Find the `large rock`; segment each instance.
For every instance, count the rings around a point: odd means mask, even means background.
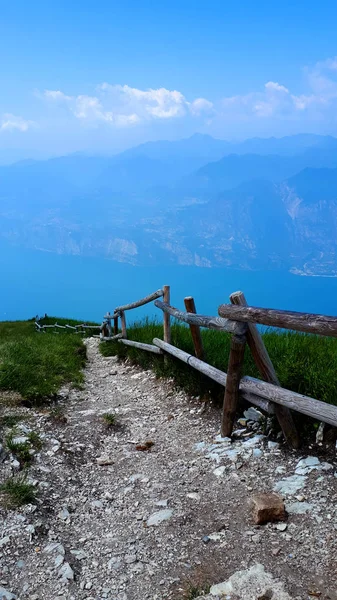
[[[241,600],[263,600],[268,598],[270,600],[291,600],[291,598],[285,590],[282,582],[275,580],[271,574],[266,572],[262,564],[257,564],[248,569],[235,572],[228,580],[224,582],[211,587],[209,598],[219,598],[223,599],[228,598],[237,598]]]
[[[272,492],[268,493],[262,493],[254,495],[252,499],[253,517],[255,524],[262,524],[273,521],[282,521],[286,519],[286,515],[285,506],[282,497],[275,493]]]

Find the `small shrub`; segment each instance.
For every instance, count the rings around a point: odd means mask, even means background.
[[[64,411],[64,407],[56,405],[50,410],[49,415],[49,419],[54,422],[56,423],[63,424],[67,423],[67,418]]]
[[[12,431],[6,439],[6,445],[8,449],[16,458],[20,463],[21,468],[28,466],[32,461],[32,455],[30,452],[31,447],[27,440],[25,443],[21,442],[15,442],[14,435]]]
[[[8,479],[5,483],[0,486],[0,491],[4,495],[5,506],[14,508],[26,504],[34,503],[36,496],[36,491],[33,485],[27,482],[26,476],[21,476]]]
[[[10,428],[15,426],[23,417],[19,415],[4,415],[4,416],[0,418],[0,426],[3,427],[8,427]]]
[[[189,583],[187,590],[184,592],[182,600],[193,600],[201,596],[208,594],[210,590],[210,586],[206,585],[201,587],[199,585],[195,585],[191,583],[190,585]]]
[[[111,413],[105,413],[101,416],[104,421],[107,427],[112,427],[116,422],[116,418],[115,414]]]
[[[34,431],[30,431],[27,435],[29,442],[35,449],[40,450],[43,446],[43,442],[39,435],[39,434]]]

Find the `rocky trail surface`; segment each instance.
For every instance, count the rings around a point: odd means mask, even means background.
[[[35,453],[28,475],[38,491],[37,503],[10,510],[1,507],[0,552],[0,596],[8,600],[146,600],[208,598],[225,598],[233,600],[337,600],[337,464],[334,458],[327,459],[318,447],[304,453],[292,452],[264,436],[252,410],[231,441],[219,437],[219,411],[174,389],[171,381],[157,381],[151,372],[100,355],[97,340],[87,339],[88,359],[85,390],[66,390],[60,404],[65,409],[65,418],[51,418],[47,411],[22,409],[23,419],[18,427],[21,437],[33,430],[43,439],[43,447]],[[255,525],[249,505],[255,493],[276,491],[285,499],[288,521]],[[4,449],[0,465],[2,482],[18,467],[12,456]],[[101,416],[108,412],[116,414],[116,423],[109,428]]]

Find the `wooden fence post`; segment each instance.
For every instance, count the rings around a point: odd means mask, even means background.
[[[201,334],[199,326],[195,325],[190,325],[190,329],[194,345],[195,355],[198,358],[202,360],[204,359],[204,352]],[[189,296],[184,298],[184,302],[185,306],[187,312],[196,314],[196,310],[195,303],[193,297]]]
[[[247,341],[257,367],[264,380],[275,385],[281,386],[264,343],[262,337],[254,323],[247,323],[248,327],[247,334]],[[286,407],[275,403],[275,413],[284,435],[288,443],[294,448],[299,448],[300,444],[300,440],[290,410]],[[243,292],[236,292],[230,295],[230,300],[232,304],[242,306],[248,306],[246,299]]]
[[[117,335],[118,333],[118,315],[114,317],[114,335]]]
[[[123,311],[120,312],[121,322],[122,334],[122,338],[127,339],[127,334],[126,323],[125,312]]]
[[[239,389],[243,363],[246,341],[246,337],[244,336],[232,335],[231,340],[230,350],[225,391],[223,409],[221,428],[221,435],[224,437],[230,437],[232,433],[239,397]]]
[[[163,333],[164,341],[168,343],[171,343],[171,334],[170,319],[170,315],[166,313],[164,313],[163,318],[163,329],[164,329]],[[164,284],[163,289],[163,301],[168,304],[170,304],[170,286]]]

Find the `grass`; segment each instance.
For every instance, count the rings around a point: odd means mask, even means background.
[[[51,408],[51,409],[48,415],[50,420],[57,424],[63,424],[67,423],[67,416],[66,418],[64,407],[56,405]]]
[[[102,418],[107,426],[108,427],[112,427],[116,422],[116,418],[115,414],[111,413],[104,413],[102,416]]]
[[[201,587],[190,584],[187,590],[185,591],[183,596],[183,600],[193,600],[203,595],[208,594],[210,590],[211,585],[210,587],[209,585]]]
[[[30,451],[32,447],[28,441],[24,442],[16,442],[15,437],[19,434],[13,430],[7,437],[5,441],[6,441],[6,446],[8,450],[12,453],[19,462],[21,468],[27,467],[32,461],[33,457]]]
[[[36,449],[37,450],[41,450],[43,446],[43,442],[39,434],[34,431],[30,431],[27,435],[28,440],[32,447]]]
[[[51,332],[44,334],[35,332],[34,320],[22,322],[0,322],[0,391],[18,392],[25,401],[30,405],[43,402],[47,398],[55,397],[60,386],[70,382],[79,388],[83,382],[82,370],[86,361],[86,350],[80,335],[67,332],[56,335]],[[65,319],[59,319],[51,317],[43,321],[73,324],[77,322]]]
[[[5,502],[4,502],[7,507],[15,508],[27,504],[31,504],[35,502],[36,496],[36,491],[33,485],[27,482],[26,475],[23,475],[15,477],[9,478],[5,483],[0,486],[0,491],[4,497]]]
[[[0,427],[6,427],[11,428],[15,426],[18,422],[24,418],[20,415],[14,415],[16,414],[12,415],[5,415],[0,418]]]
[[[279,378],[282,387],[310,396],[331,404],[337,405],[337,339],[289,332],[278,332],[274,330],[267,330],[262,336]],[[171,357],[164,362],[162,357],[115,342],[101,343],[101,351],[104,356],[116,355],[122,358],[128,357],[134,362],[145,368],[152,368],[158,377],[173,377],[177,385],[190,393],[205,397],[210,396],[223,400],[223,388],[187,365]],[[202,329],[202,338],[207,362],[217,368],[226,371],[229,356],[230,336],[226,333]],[[163,326],[148,319],[128,327],[128,339],[151,344],[154,337],[163,338]],[[178,324],[173,324],[171,329],[172,344],[193,355],[193,345],[189,328]],[[245,354],[243,374],[260,377],[248,347]]]

